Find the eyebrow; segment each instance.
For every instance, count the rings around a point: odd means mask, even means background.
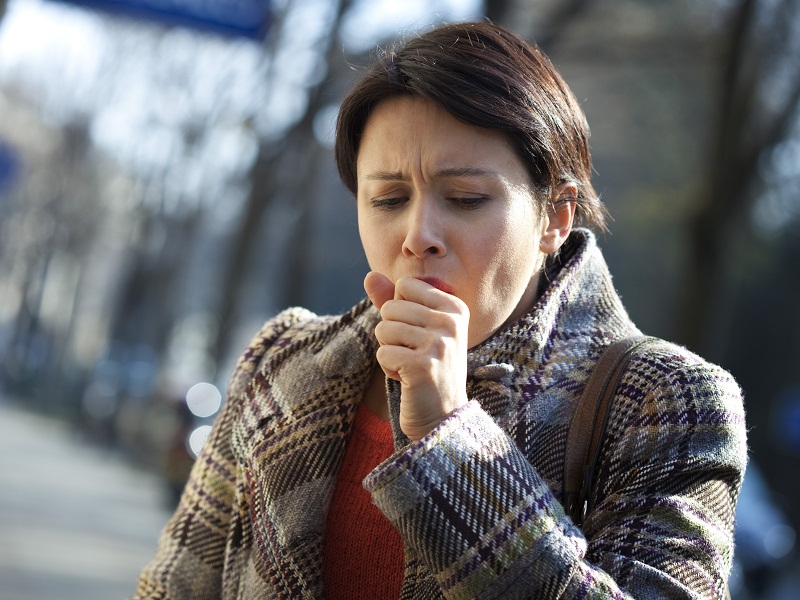
[[[475,177],[498,176],[495,171],[478,167],[454,167],[450,168],[446,168],[436,172],[434,176],[438,178],[457,177]],[[378,181],[409,181],[409,177],[400,172],[376,171],[365,176],[365,180]]]

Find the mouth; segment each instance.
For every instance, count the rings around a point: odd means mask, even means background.
[[[428,277],[420,277],[418,279],[432,286],[439,290],[448,294],[453,295],[453,288],[449,285],[443,281],[436,278]]]

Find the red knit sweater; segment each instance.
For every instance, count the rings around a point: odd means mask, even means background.
[[[391,425],[360,404],[346,449],[327,520],[323,551],[323,573],[326,598],[356,600],[396,599],[399,595],[404,569],[403,542],[398,532],[372,502],[370,494],[364,490],[361,483],[365,476],[381,462],[394,453]]]

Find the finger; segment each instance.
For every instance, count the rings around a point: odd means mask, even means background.
[[[418,303],[433,309],[448,312],[463,312],[467,310],[466,305],[456,296],[438,289],[426,282],[415,278],[404,277],[397,280],[394,295],[394,299],[402,299]]]
[[[387,376],[389,379],[393,379],[398,382],[402,383],[402,381],[400,381],[400,375],[401,374],[396,371],[391,371],[381,366],[381,371],[383,371],[383,374]],[[378,363],[378,366],[380,366],[380,363]]]
[[[386,345],[401,346],[409,348],[419,348],[426,344],[426,332],[424,329],[404,322],[383,320],[375,327],[375,334],[378,341],[381,345]]]
[[[376,353],[376,357],[381,368],[387,376],[403,383],[407,383],[402,380],[401,371],[415,370],[410,365],[415,365],[419,358],[416,354],[414,350],[400,346],[381,346]]]
[[[364,280],[364,289],[373,304],[380,310],[384,303],[389,300],[395,297],[395,287],[391,280],[381,273],[374,271],[370,271],[366,276]]]
[[[380,310],[381,316],[384,321],[397,321],[417,326],[424,327],[430,324],[433,311],[435,310],[416,302],[405,300],[390,299],[385,302]]]
[[[379,362],[379,365],[382,370],[386,376],[387,377],[396,381],[401,382],[400,374],[396,371],[391,370],[384,367]]]
[[[376,358],[379,366],[386,376],[387,377],[402,383],[399,372],[395,369],[390,368],[386,365],[382,364],[381,359],[381,353],[380,348],[376,354]]]

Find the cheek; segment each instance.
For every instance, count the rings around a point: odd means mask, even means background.
[[[484,259],[489,263],[489,267],[501,278],[508,282],[512,280],[529,278],[533,272],[538,253],[538,238],[534,223],[524,220],[525,224],[507,223],[496,231],[494,235],[488,235],[483,238],[479,247],[484,249]]]
[[[364,218],[359,218],[359,232],[363,249],[370,268],[381,272],[385,271],[389,264],[389,260],[392,254],[393,244],[390,232],[384,227],[376,227],[374,223],[366,222]]]
[[[529,231],[525,228],[517,228],[512,226],[493,237],[487,237],[481,240],[482,244],[475,247],[483,248],[482,258],[484,271],[479,292],[480,302],[485,305],[490,312],[505,313],[513,309],[528,289],[530,283],[536,274],[539,254],[538,249],[538,238],[535,231]]]
[[[380,247],[374,243],[374,239],[370,236],[363,234],[361,236],[362,245],[368,264],[372,270],[380,270],[382,262],[383,262],[380,256]]]

